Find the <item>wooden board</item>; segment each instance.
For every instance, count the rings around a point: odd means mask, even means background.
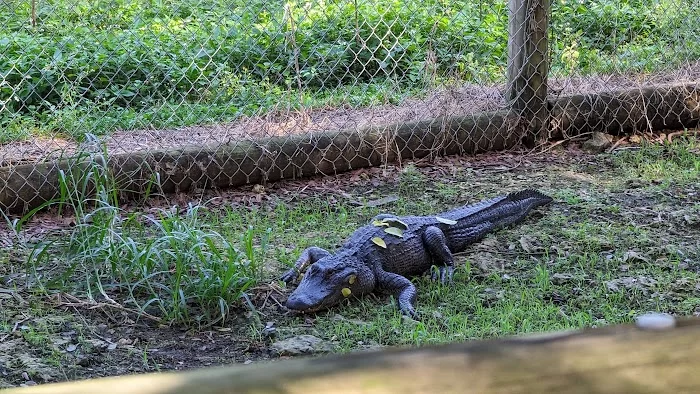
[[[459,343],[413,349],[398,349],[357,353],[346,355],[288,360],[257,365],[221,367],[186,372],[140,375],[56,384],[9,390],[7,394],[123,394],[176,394],[271,393],[378,393],[585,393],[700,393],[700,320],[690,319],[678,322],[675,328],[654,331],[640,329],[634,326],[616,326],[517,338]]]

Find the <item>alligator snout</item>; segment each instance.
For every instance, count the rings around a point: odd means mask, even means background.
[[[305,288],[301,289],[297,288],[288,298],[286,303],[286,307],[291,310],[305,312],[309,313],[318,311],[332,305],[336,304],[338,300],[325,292],[321,292],[318,288],[314,294],[310,294]]]
[[[297,295],[291,294],[286,303],[286,308],[294,310],[303,310],[308,309],[311,305],[311,303],[307,296]]]

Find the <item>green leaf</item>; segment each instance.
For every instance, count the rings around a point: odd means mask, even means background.
[[[342,288],[341,291],[343,296],[346,297],[348,297],[352,294],[351,289],[347,288]]]
[[[383,221],[376,220],[371,223],[375,226],[381,227],[382,226],[390,226],[390,224]]]
[[[378,237],[373,237],[372,240],[375,244],[383,248],[386,248],[386,244],[384,240],[382,238]]]
[[[384,231],[389,234],[394,235],[401,238],[403,237],[403,230],[399,228],[395,227],[391,227],[384,229]]]
[[[436,220],[441,223],[449,225],[453,225],[457,223],[457,221],[449,219],[438,217],[436,215]]]

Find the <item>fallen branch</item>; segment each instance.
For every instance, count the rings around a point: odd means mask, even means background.
[[[666,139],[670,142],[672,142],[672,138],[674,138],[680,136],[696,135],[700,135],[700,130],[686,130],[682,131],[674,132],[668,134]]]
[[[66,293],[62,293],[58,296],[71,300],[67,302],[60,301],[57,303],[61,306],[87,309],[91,310],[105,308],[109,308],[133,314],[156,322],[161,324],[162,319],[144,312],[125,307],[115,302],[113,303],[101,303],[94,301],[84,301],[72,295]]]

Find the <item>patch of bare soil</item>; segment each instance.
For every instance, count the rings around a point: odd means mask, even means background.
[[[189,331],[173,327],[157,327],[146,322],[134,322],[127,316],[108,317],[99,311],[61,309],[44,316],[35,316],[19,305],[13,306],[3,303],[4,313],[13,315],[11,320],[17,323],[12,333],[0,338],[0,388],[30,385],[69,380],[172,370],[181,370],[236,363],[261,362],[270,358],[269,344],[252,339],[245,329],[247,323],[242,321],[232,323],[233,327],[196,331]]]
[[[504,85],[467,85],[435,89],[421,98],[409,98],[398,104],[389,104],[358,108],[347,107],[325,108],[301,111],[279,110],[256,116],[243,117],[234,122],[183,127],[172,129],[158,130],[142,129],[116,132],[103,139],[110,154],[118,154],[149,150],[177,149],[189,146],[217,146],[241,140],[256,139],[273,136],[283,136],[343,129],[357,129],[363,127],[429,119],[441,116],[462,115],[499,109],[505,107]],[[550,78],[550,96],[554,98],[560,96],[647,87],[662,84],[691,82],[700,80],[700,61],[672,71],[665,71],[650,75],[606,75],[569,78]],[[56,136],[49,138],[38,137],[31,140],[8,143],[0,146],[0,166],[13,165],[48,160],[73,155],[79,150],[89,148],[74,141]]]

